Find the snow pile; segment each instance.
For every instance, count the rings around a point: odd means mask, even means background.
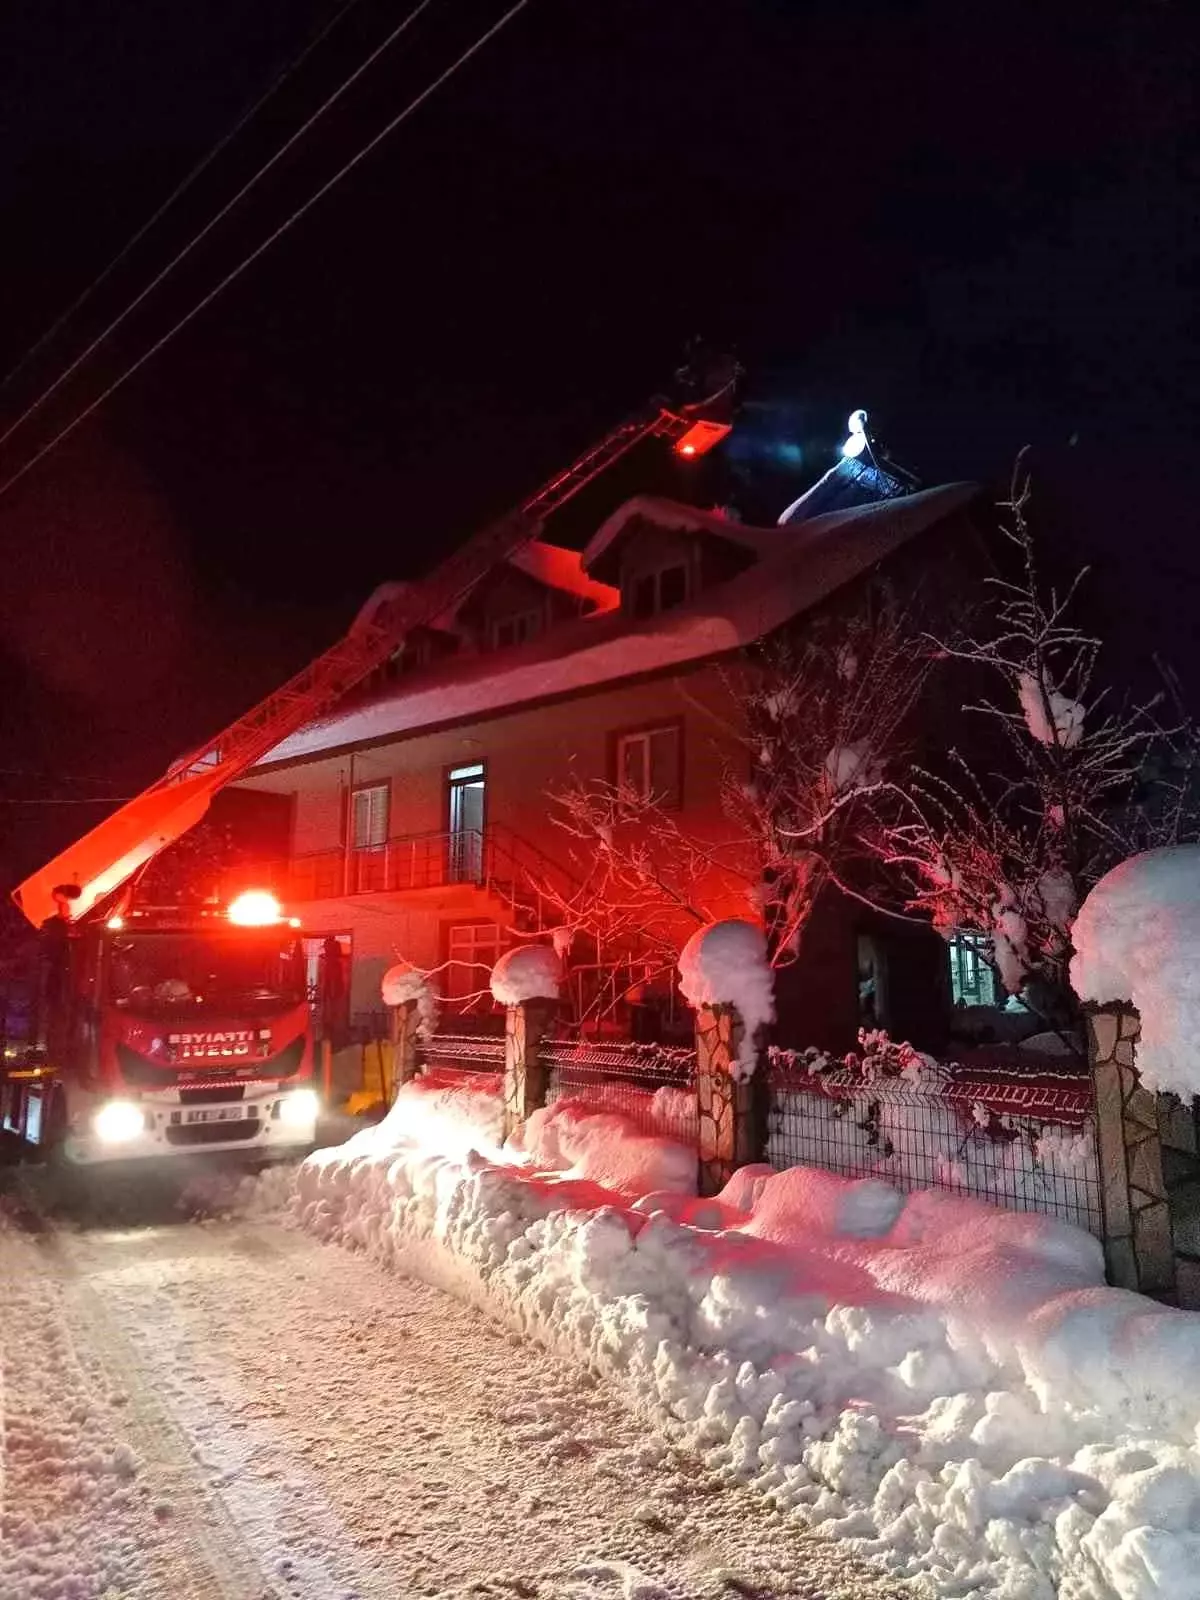
[[[523,1150],[536,1165],[566,1172],[568,1176],[593,1181],[620,1195],[636,1197],[655,1190],[694,1195],[696,1187],[697,1163],[695,1148],[659,1135],[641,1134],[617,1111],[597,1112],[584,1103],[568,1098],[557,1101],[553,1106],[534,1111],[512,1145]]]
[[[557,1000],[560,994],[561,980],[561,963],[555,948],[539,945],[523,945],[507,951],[496,964],[491,975],[491,993],[498,1004],[509,1006],[536,999]]]
[[[323,1151],[300,1169],[300,1217],[323,1238],[363,1245],[380,1260],[453,1288],[515,1328],[619,1383],[640,1410],[727,1480],[753,1483],[785,1511],[944,1594],[1023,1600],[1193,1600],[1200,1552],[1200,1396],[1192,1378],[1200,1355],[1200,1319],[1104,1286],[1100,1245],[1070,1226],[932,1192],[904,1197],[880,1182],[854,1182],[802,1169],[743,1168],[715,1200],[658,1192],[633,1202],[524,1163],[402,1138],[397,1124],[391,1149]]]
[[[385,972],[381,981],[381,995],[384,1006],[397,1007],[415,1001],[417,1006],[418,1032],[423,1037],[430,1038],[436,1029],[440,996],[436,986],[431,983],[427,973],[404,961],[394,965]]]
[[[1200,1093],[1200,845],[1161,848],[1126,860],[1107,874],[1088,894],[1071,930],[1075,953],[1071,967],[1071,983],[1080,1000],[1100,1004],[1125,1001],[1140,1013],[1141,1030],[1136,1062],[1144,1085],[1151,1090],[1174,1092],[1185,1098]]]
[[[426,1071],[420,1079],[401,1085],[391,1107],[382,1122],[359,1129],[343,1145],[317,1152],[307,1159],[320,1161],[332,1155],[372,1156],[391,1151],[401,1144],[412,1144],[461,1158],[471,1151],[479,1151],[499,1160],[504,1140],[502,1078],[498,1075]]]
[[[712,924],[693,935],[683,949],[678,963],[680,992],[692,1007],[732,1005],[739,1012],[745,1028],[735,1066],[741,1078],[751,1077],[757,1061],[756,1032],[774,1020],[774,980],[767,956],[765,937],[760,928],[748,922],[730,920]]]
[[[1082,704],[1063,694],[1044,681],[1040,683],[1031,673],[1021,673],[1018,682],[1018,696],[1027,727],[1033,738],[1043,745],[1057,745],[1069,749],[1077,745],[1084,732],[1085,710]]]

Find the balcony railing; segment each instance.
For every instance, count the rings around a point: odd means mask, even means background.
[[[289,904],[371,893],[400,893],[470,884],[531,905],[551,886],[566,894],[570,888],[562,868],[547,855],[506,828],[490,827],[397,836],[377,846],[324,851],[294,857],[274,873],[275,885]]]

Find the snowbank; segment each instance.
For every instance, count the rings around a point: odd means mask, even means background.
[[[513,1146],[523,1150],[534,1163],[603,1185],[614,1193],[635,1198],[652,1191],[695,1194],[697,1167],[695,1148],[659,1135],[641,1134],[617,1111],[600,1112],[569,1098],[532,1113]]]
[[[692,1007],[729,1005],[735,1007],[743,1020],[745,1030],[738,1056],[736,1075],[744,1078],[752,1075],[757,1061],[756,1030],[774,1020],[773,974],[768,962],[765,938],[760,928],[748,922],[730,920],[709,925],[692,936],[681,953],[678,964],[680,992]]]
[[[526,945],[509,950],[498,961],[491,975],[491,991],[496,1003],[509,1006],[535,999],[557,1000],[560,994],[561,962],[554,948],[548,946]]]
[[[529,1153],[495,1151],[498,1107],[409,1087],[370,1142],[318,1153],[301,1168],[297,1206],[303,1222],[324,1238],[363,1246],[381,1260],[451,1288],[554,1349],[619,1382],[634,1403],[723,1477],[753,1483],[785,1510],[944,1594],[1026,1600],[1191,1600],[1200,1561],[1199,1319],[1104,1286],[1100,1245],[1076,1228],[937,1193],[903,1196],[879,1181],[854,1182],[809,1170],[742,1169],[715,1200],[662,1191],[631,1200],[581,1178],[590,1143],[578,1120],[560,1108],[538,1128]],[[537,1163],[555,1154],[572,1167],[548,1172]],[[473,1148],[466,1122],[482,1117]],[[590,1150],[612,1151],[607,1131]]]
[[[1071,931],[1075,952],[1071,967],[1071,982],[1080,1000],[1102,1004],[1119,1001],[1131,1003],[1141,1015],[1141,1035],[1137,1048],[1137,1064],[1143,1083],[1151,1090],[1172,1091],[1186,1098],[1200,1093],[1200,906],[1200,845],[1161,848],[1126,860],[1107,874],[1086,897]]]

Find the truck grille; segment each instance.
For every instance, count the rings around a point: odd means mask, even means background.
[[[179,1090],[181,1104],[185,1106],[218,1103],[227,1103],[243,1101],[246,1087],[242,1084],[221,1086],[183,1087]]]
[[[167,1125],[164,1130],[168,1144],[181,1147],[193,1147],[253,1138],[259,1132],[262,1125],[258,1118],[210,1123]]]
[[[214,1059],[209,1062],[197,1060],[173,1064],[152,1060],[119,1041],[116,1046],[116,1060],[124,1084],[131,1088],[154,1088],[173,1087],[182,1081],[193,1080],[199,1075],[218,1074],[226,1078],[233,1072],[249,1080],[277,1080],[292,1077],[300,1070],[304,1057],[306,1039],[301,1035],[274,1055],[263,1058]]]

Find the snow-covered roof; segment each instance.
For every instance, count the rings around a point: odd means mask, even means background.
[[[967,504],[978,492],[973,484],[951,484],[898,499],[834,513],[783,533],[772,530],[773,553],[751,568],[664,615],[639,621],[618,610],[598,613],[562,627],[511,651],[459,657],[387,688],[371,698],[307,726],[271,750],[257,767],[319,756],[352,745],[408,735],[729,654],[764,637],[817,604],[921,532]]]
[[[586,545],[582,555],[583,568],[590,572],[621,537],[630,523],[641,519],[667,530],[707,534],[746,548],[760,558],[780,549],[780,537],[776,531],[749,527],[716,511],[706,511],[678,502],[654,496],[637,496],[621,504],[600,527]]]
[[[778,520],[779,526],[799,523],[834,512],[898,497],[905,493],[905,485],[875,463],[858,458],[843,457],[785,509]]]
[[[619,589],[588,576],[578,552],[535,539],[509,556],[506,562],[542,585],[590,603],[598,610],[612,610],[621,603]]]

